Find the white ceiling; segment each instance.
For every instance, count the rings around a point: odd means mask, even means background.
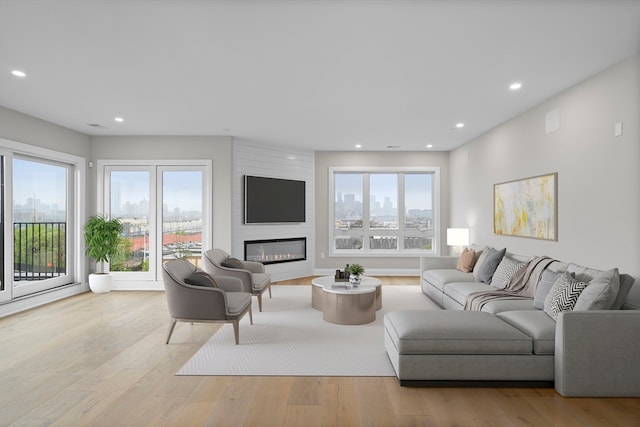
[[[449,150],[544,101],[555,94],[640,51],[640,0],[348,1],[327,1],[83,0],[0,0],[0,105],[91,135],[231,135],[259,142],[317,150],[352,150],[357,142],[366,150],[385,150],[397,145],[399,150],[426,150],[426,144],[433,144],[433,150]],[[525,86],[518,92],[510,92],[508,85],[519,80]],[[27,73],[27,78],[15,78],[10,72],[17,68]],[[457,122],[465,122],[465,128],[453,130]],[[126,121],[116,124],[115,116],[122,116]]]

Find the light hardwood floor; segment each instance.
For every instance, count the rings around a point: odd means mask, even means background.
[[[640,399],[563,398],[550,389],[480,388],[401,388],[395,378],[360,377],[214,377],[174,376],[175,372],[213,335],[219,325],[178,323],[170,345],[164,345],[168,323],[164,292],[112,292],[108,294],[83,294],[0,319],[0,426],[270,426],[609,426],[640,426]],[[418,278],[383,278],[383,285],[418,283]],[[280,284],[308,284],[310,280],[306,278]],[[277,285],[273,285],[273,299],[278,297]],[[254,319],[258,323],[261,315],[255,310]]]

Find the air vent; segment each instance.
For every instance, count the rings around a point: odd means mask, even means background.
[[[99,129],[108,129],[104,126],[99,124],[93,123],[88,123],[88,126]]]
[[[387,145],[386,148],[389,149],[398,149],[402,146],[398,145]]]

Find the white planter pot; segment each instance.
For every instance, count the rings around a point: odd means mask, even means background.
[[[93,273],[89,275],[89,285],[92,292],[97,293],[106,293],[111,291],[113,283],[113,276],[109,274],[97,274]]]
[[[349,281],[352,286],[357,287],[361,284],[362,278],[362,276],[358,274],[350,274]]]

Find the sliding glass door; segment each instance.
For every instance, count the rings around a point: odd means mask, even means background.
[[[210,233],[209,209],[210,167],[206,164],[202,165],[185,162],[181,165],[150,161],[145,164],[119,164],[115,161],[105,161],[99,165],[104,172],[104,214],[111,218],[118,218],[123,223],[124,231],[121,239],[119,255],[112,260],[110,270],[118,280],[141,281],[151,281],[160,280],[162,263],[172,259],[186,259],[199,266],[203,245],[210,241],[207,237]]]
[[[161,203],[162,249],[162,256],[163,262],[173,259],[185,259],[197,266],[201,266],[201,258],[203,243],[203,212],[205,212],[203,191],[204,185],[204,171],[196,169],[191,170],[175,167],[161,167],[159,171],[161,178],[161,188],[159,192],[162,199]]]
[[[119,167],[115,166],[108,168],[107,193],[107,215],[111,218],[118,218],[123,224],[124,231],[120,241],[118,255],[110,262],[110,272],[119,273],[121,279],[130,278],[141,280],[151,280],[155,278],[153,274],[153,266],[155,266],[155,257],[150,257],[150,248],[155,246],[155,233],[149,233],[155,226],[155,194],[152,190],[155,183],[155,172],[153,167]]]
[[[68,164],[41,159],[17,155],[13,157],[12,168],[13,209],[12,213],[13,225],[13,297],[21,296],[71,283],[72,279],[68,272],[73,270],[69,264],[72,259],[68,254],[69,240],[69,231],[73,229],[69,225],[73,202],[73,192],[71,184],[73,175],[73,167]]]

